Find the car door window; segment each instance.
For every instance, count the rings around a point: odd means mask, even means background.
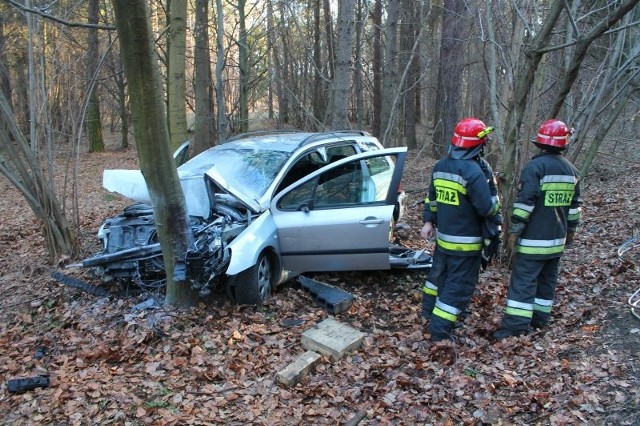
[[[312,152],[299,158],[296,162],[290,169],[284,177],[276,192],[277,193],[291,184],[319,169],[327,164],[325,161],[324,163],[316,152]],[[332,163],[352,155],[356,154],[356,149],[354,145],[342,145],[338,146],[332,146],[326,149],[327,155],[328,163]]]
[[[354,206],[359,206],[376,203],[384,203],[387,197],[393,173],[394,162],[383,156],[362,160],[355,160],[329,169],[315,178],[292,190],[281,198],[277,206],[281,210],[299,210],[305,207],[316,210],[321,209],[338,208]],[[383,165],[378,160],[384,161]]]

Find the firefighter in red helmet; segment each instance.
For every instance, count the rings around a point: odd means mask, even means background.
[[[423,214],[424,225],[420,235],[427,240],[435,236],[436,244],[433,266],[423,288],[423,304],[422,315],[429,319],[429,330],[432,341],[453,340],[452,333],[463,312],[468,306],[475,289],[482,260],[482,252],[490,247],[489,258],[496,253],[499,234],[498,220],[499,202],[492,171],[489,165],[482,157],[484,148],[489,140],[488,135],[494,130],[476,118],[465,118],[456,125],[447,156],[435,164]]]
[[[580,219],[582,203],[577,169],[562,154],[573,132],[564,122],[554,119],[545,122],[539,127],[534,144],[541,150],[525,166],[521,173],[518,193],[513,208],[509,233],[510,246],[515,248],[515,261],[511,275],[505,311],[501,326],[492,336],[497,340],[529,333],[531,327],[539,329],[548,325],[553,304],[560,260],[565,248],[572,243],[575,231]]]

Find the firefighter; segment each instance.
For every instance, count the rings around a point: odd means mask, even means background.
[[[484,147],[489,140],[488,135],[494,130],[476,118],[465,118],[456,125],[447,156],[435,164],[423,215],[422,237],[429,240],[435,236],[436,244],[433,267],[423,288],[423,316],[430,317],[429,328],[432,341],[453,340],[452,332],[460,315],[468,306],[475,289],[481,264],[481,254],[485,247],[497,248],[495,244],[485,244],[485,239],[490,243],[495,241],[498,235],[488,236],[485,230],[486,217],[492,223],[499,210],[497,194],[493,196],[485,170],[492,174],[488,164],[482,158]]]
[[[531,327],[542,328],[549,324],[557,280],[560,260],[565,248],[572,243],[574,234],[580,218],[582,205],[577,168],[561,155],[573,132],[564,122],[554,119],[545,121],[539,128],[534,144],[541,150],[525,166],[521,173],[518,193],[513,208],[509,233],[509,245],[515,248],[515,260],[510,280],[505,311],[500,328],[492,335],[497,340],[529,333]]]

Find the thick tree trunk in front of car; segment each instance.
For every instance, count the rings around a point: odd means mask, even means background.
[[[135,136],[141,170],[144,176],[153,206],[158,238],[162,248],[167,277],[166,303],[178,306],[188,306],[193,304],[196,299],[187,282],[174,280],[174,272],[184,259],[190,238],[185,200],[172,156],[163,98],[162,83],[157,65],[153,34],[150,27],[148,7],[146,2],[130,2],[126,0],[113,0],[116,22],[130,95]]]

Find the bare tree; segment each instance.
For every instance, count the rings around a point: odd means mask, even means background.
[[[131,2],[127,0],[113,0],[117,28],[131,100],[133,122],[140,167],[150,193],[159,240],[163,254],[167,279],[166,302],[173,305],[186,306],[194,302],[195,296],[190,287],[177,272],[183,267],[184,257],[190,241],[186,204],[172,156],[161,80],[150,22],[147,2]]]
[[[37,152],[32,150],[29,142],[17,125],[14,115],[4,94],[0,90],[0,171],[20,192],[28,203],[33,212],[43,225],[45,239],[50,257],[52,261],[57,261],[64,256],[75,257],[78,253],[77,235],[68,221],[59,201],[56,197],[51,180],[47,179],[43,172],[44,168],[39,159]]]
[[[217,26],[217,43],[216,47],[217,51],[215,76],[216,74],[216,100],[218,115],[218,143],[224,143],[227,136],[227,126],[226,109],[224,91],[225,87],[223,75],[223,71],[225,64],[224,37],[224,13],[222,0],[216,0]]]
[[[433,143],[433,156],[437,158],[443,156],[456,124],[462,117],[462,103],[463,73],[465,52],[463,41],[469,26],[465,3],[457,0],[444,0],[443,9],[440,54],[437,93],[434,107],[435,111]]]
[[[195,27],[194,31],[195,43],[194,53],[195,71],[195,115],[194,154],[200,153],[213,145],[213,138],[214,124],[210,61],[208,23],[209,0],[196,0],[195,7]]]
[[[324,93],[325,79],[322,73],[323,68],[322,61],[322,56],[323,50],[321,43],[321,0],[314,0],[314,5],[313,14],[314,18],[313,37],[314,42],[313,47],[313,66],[316,71],[315,74],[313,86],[313,98],[312,102],[313,106],[313,114],[319,121],[323,117],[325,112]]]
[[[354,14],[354,5],[353,0],[343,0],[339,2],[338,17],[338,41],[336,58],[333,94],[332,123],[331,125],[332,129],[349,129],[348,110],[350,97],[351,81],[352,50],[353,44]]]
[[[97,78],[100,54],[98,32],[96,28],[88,28],[87,57],[87,82],[88,80],[87,94],[89,101],[87,105],[86,123],[87,127],[87,134],[89,142],[89,152],[104,152],[104,142],[102,134],[102,122],[100,110],[99,91],[99,86],[97,83]],[[99,0],[89,0],[89,24],[97,24],[99,21]]]
[[[383,66],[382,95],[380,119],[381,127],[380,126],[382,144],[386,147],[389,146],[391,133],[394,123],[392,119],[393,100],[396,96],[398,88],[398,63],[397,59],[398,51],[398,38],[399,0],[389,0],[387,11],[387,19],[385,25],[385,38],[386,48],[384,54]]]
[[[372,68],[373,78],[373,92],[372,96],[373,112],[372,124],[371,125],[373,134],[377,136],[381,134],[382,94],[382,74],[383,70],[382,35],[382,0],[375,0],[372,22],[374,38],[373,45],[373,64]]]
[[[186,0],[169,0],[169,30],[168,45],[167,94],[168,116],[171,146],[176,149],[187,139],[186,100],[185,66],[186,44],[186,17],[187,13]]]
[[[248,98],[249,96],[249,66],[248,53],[249,55],[248,36],[246,26],[245,6],[246,0],[237,0],[238,19],[239,29],[239,37],[237,42],[238,48],[238,68],[240,77],[239,80],[239,98],[238,102],[239,112],[239,128],[240,132],[247,132],[249,128]]]

